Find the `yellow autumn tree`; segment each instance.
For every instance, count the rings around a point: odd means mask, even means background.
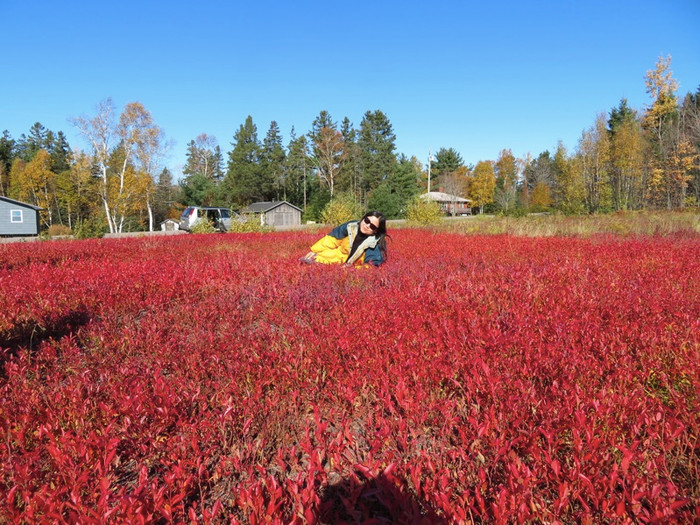
[[[612,207],[612,194],[610,186],[610,172],[609,167],[611,156],[611,150],[610,135],[608,131],[605,114],[599,114],[596,118],[594,125],[583,133],[579,141],[579,147],[577,156],[584,188],[584,198],[587,212],[610,211]]]
[[[612,163],[615,176],[613,182],[613,197],[617,209],[622,210],[634,209],[642,206],[643,202],[647,144],[638,121],[629,119],[618,127],[612,141],[613,151]]]
[[[55,179],[56,175],[51,171],[51,158],[49,153],[44,149],[39,149],[31,161],[26,164],[14,174],[13,179],[17,196],[20,200],[33,204],[42,208],[40,214],[43,224],[47,227],[53,223],[52,208],[52,200],[55,194]]]
[[[670,68],[671,62],[671,55],[659,58],[654,69],[647,71],[645,78],[645,84],[647,92],[652,99],[651,105],[646,108],[642,122],[652,148],[653,157],[648,188],[648,194],[652,204],[669,208],[682,205],[683,188],[681,182],[672,175],[672,157],[678,136],[678,102],[675,92],[678,87],[678,83],[674,78]]]
[[[485,205],[494,202],[494,196],[496,185],[496,178],[493,163],[489,161],[479,161],[475,167],[470,181],[469,194],[473,206],[478,206],[482,214]]]
[[[162,132],[154,123],[151,114],[142,104],[135,102],[127,104],[115,124],[114,118],[115,108],[110,98],[98,105],[98,114],[92,118],[78,117],[73,122],[91,146],[94,161],[98,168],[100,177],[99,192],[109,229],[111,233],[122,232],[128,214],[134,210],[135,202],[147,202],[150,207],[150,200],[140,192],[150,185],[137,184],[137,170],[152,177],[157,164],[155,161],[163,151]],[[116,145],[111,141],[116,137]]]
[[[92,171],[92,160],[89,155],[76,151],[73,156],[70,168],[56,176],[56,195],[59,202],[66,211],[65,221],[72,230],[76,222],[80,223],[99,211],[99,194],[95,178]]]

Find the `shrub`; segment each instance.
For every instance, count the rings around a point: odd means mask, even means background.
[[[257,217],[253,218],[252,217],[248,219],[243,221],[238,221],[234,220],[231,225],[228,231],[235,233],[245,233],[256,232],[265,233],[274,231],[274,228],[272,226],[262,225]]]
[[[320,216],[321,222],[328,224],[341,224],[351,220],[359,218],[362,214],[362,208],[354,199],[351,195],[343,194],[339,194],[325,206]]]
[[[415,197],[408,207],[406,214],[406,219],[409,223],[413,223],[421,225],[428,225],[440,223],[443,215],[440,206],[436,201],[430,200],[425,200],[419,197]]]
[[[54,224],[49,227],[47,232],[49,237],[64,236],[72,235],[72,231],[70,227],[60,224]]]
[[[73,231],[73,234],[76,239],[97,238],[102,238],[108,229],[105,219],[101,217],[92,217],[81,221],[78,221]]]
[[[194,225],[191,229],[191,233],[199,234],[214,233],[218,231],[208,220],[203,220],[199,219]]]

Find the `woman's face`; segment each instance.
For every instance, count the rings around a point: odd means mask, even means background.
[[[360,223],[360,229],[363,234],[368,235],[374,235],[378,231],[379,225],[379,218],[372,216],[368,216],[363,219]]]

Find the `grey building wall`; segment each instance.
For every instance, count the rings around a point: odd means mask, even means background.
[[[284,203],[267,212],[265,218],[265,224],[272,226],[286,226],[301,225],[301,211],[285,203]]]
[[[0,197],[0,235],[38,235],[39,231],[39,215],[38,208],[31,205],[5,198]]]

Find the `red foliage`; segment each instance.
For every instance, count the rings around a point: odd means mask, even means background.
[[[375,521],[400,523],[623,522],[691,522],[700,518],[698,447],[700,314],[700,240],[699,236],[620,238],[518,238],[507,236],[462,236],[403,229],[393,232],[389,262],[376,270],[302,265],[296,261],[315,237],[305,233],[194,235],[177,237],[0,245],[0,431],[0,521],[314,523]]]

